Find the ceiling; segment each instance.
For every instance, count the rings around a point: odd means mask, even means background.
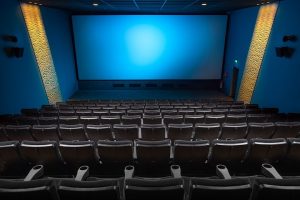
[[[222,14],[235,10],[243,8],[265,4],[274,2],[277,0],[20,0],[23,2],[35,4],[50,7],[68,10],[74,13],[96,13],[100,14],[129,13],[145,14],[149,13],[158,14]]]

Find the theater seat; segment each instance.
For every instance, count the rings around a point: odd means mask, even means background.
[[[133,164],[133,141],[127,140],[118,141],[98,140],[97,145],[98,153],[100,157],[101,164],[108,166],[111,165],[118,165],[123,169],[126,165]]]
[[[160,115],[144,115],[143,118],[143,124],[162,124],[162,116]]]
[[[192,178],[191,180],[190,191],[190,200],[217,200],[221,199],[244,200],[249,200],[252,192],[252,189],[250,181],[246,178],[223,179],[196,178]],[[265,198],[268,199],[270,198]]]
[[[204,115],[185,115],[184,118],[184,122],[187,123],[192,123],[195,127],[195,124],[200,123],[204,123],[205,119]]]
[[[120,124],[121,122],[120,116],[119,115],[116,115],[112,116],[101,116],[101,119],[100,120],[101,124],[109,124],[111,125],[116,124]]]
[[[283,138],[277,138],[275,139],[251,139],[250,142],[250,148],[247,157],[247,161],[251,166],[251,164],[259,167],[262,163],[276,164],[277,163],[283,159],[287,152],[288,146],[287,141]]]
[[[156,141],[152,141],[136,140],[136,153],[137,161],[139,164],[146,165],[167,165],[170,161],[171,140],[167,139],[166,140]]]
[[[281,200],[281,199],[288,200],[294,200],[299,199],[300,193],[300,179],[298,178],[284,179],[262,178],[256,178],[254,184],[253,195],[253,199],[258,200],[264,200],[268,199]]]
[[[208,123],[220,123],[220,124],[224,123],[226,118],[225,119],[225,114],[206,114],[205,122]]]
[[[162,140],[166,138],[166,130],[165,125],[161,124],[142,124],[141,127],[141,138],[144,140]]]
[[[272,138],[295,138],[300,136],[300,122],[277,122],[275,123],[276,129],[274,135],[273,134]]]
[[[53,125],[58,124],[58,117],[40,117],[39,120],[39,124],[42,125]]]
[[[65,164],[71,169],[71,173],[74,174],[74,173],[79,167],[83,165],[87,165],[91,167],[95,167],[99,165],[99,157],[97,153],[96,152],[95,143],[92,141],[60,141],[59,144],[59,149],[61,153],[62,158]]]
[[[86,125],[90,124],[95,125],[99,125],[100,123],[99,116],[80,116],[80,123]]]
[[[209,123],[211,124],[204,123],[200,123],[195,125],[195,130],[194,139],[202,139],[211,141],[217,138],[219,138],[220,133],[221,129],[221,127],[219,123]]]
[[[170,124],[179,124],[184,123],[184,120],[183,115],[165,115],[164,118],[164,123],[166,126]]]
[[[168,138],[172,140],[172,141],[177,140],[190,140],[192,138],[193,130],[193,124],[169,124],[168,127]]]
[[[209,161],[213,166],[216,164],[223,164],[231,168],[232,167],[238,167],[241,165],[245,158],[248,147],[248,142],[246,139],[226,140],[218,140],[216,139],[212,141],[212,149]]]
[[[247,122],[247,118],[246,114],[227,114],[226,119],[226,123],[243,123]]]
[[[139,115],[123,115],[122,118],[122,123],[126,125],[127,124],[134,124],[141,125],[141,116]]]
[[[113,139],[113,135],[111,129],[111,125],[109,124],[104,124],[102,125],[87,125],[86,127],[86,131],[88,139],[97,142],[99,140],[111,140]]]
[[[58,127],[55,123],[55,125],[34,125],[32,128],[32,134],[35,139],[39,141],[46,140],[50,140],[59,141],[59,136]]]
[[[139,138],[139,128],[137,124],[132,124],[130,125],[114,125],[113,128],[114,135],[116,140],[134,140]]]
[[[24,171],[23,167],[26,167],[26,163],[24,161],[20,156],[19,151],[19,142],[17,141],[2,141],[4,142],[0,142],[0,175],[3,176],[14,176],[22,174]]]
[[[40,180],[23,181],[5,180],[1,179],[0,182],[0,199],[7,200],[16,200],[20,199],[29,200],[59,200],[55,186],[54,181],[46,179]]]
[[[272,122],[269,122],[265,123],[248,123],[248,130],[247,139],[258,138],[267,139],[271,138],[275,130],[275,126]]]
[[[247,131],[247,123],[243,122],[245,123],[224,123],[222,124],[221,139],[242,139],[246,137]]]
[[[60,181],[58,187],[58,193],[61,200],[86,200],[84,199],[93,200],[103,199],[106,200],[119,200],[120,195],[119,186],[118,180],[112,179],[106,179],[102,180],[98,179],[100,180],[86,181],[64,180]]]
[[[166,179],[160,178],[153,179],[147,178],[133,178],[129,179],[125,179],[125,196],[126,200],[148,200],[161,199],[184,200],[184,183],[182,179],[180,178],[164,178]]]
[[[23,141],[20,145],[20,151],[22,158],[23,158],[29,163],[33,166],[36,165],[43,165],[45,168],[46,174],[50,169],[50,173],[57,170],[60,166],[62,162],[58,148],[58,145],[56,141]]]
[[[73,116],[69,115],[71,116],[59,116],[59,123],[62,124],[71,125],[78,124],[80,123],[79,118],[78,116]]]
[[[87,140],[87,137],[85,133],[84,126],[85,125],[79,124],[70,125],[64,124],[60,124],[59,127],[59,132],[62,140]]]
[[[31,126],[29,125],[7,125],[5,129],[7,136],[9,140],[16,140],[20,141],[25,140],[33,140],[33,138],[31,134]]]

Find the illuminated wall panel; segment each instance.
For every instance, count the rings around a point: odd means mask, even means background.
[[[258,14],[254,32],[250,46],[246,63],[242,79],[238,97],[238,101],[243,101],[250,104],[252,97],[263,60],[269,38],[272,28],[276,13],[278,5],[277,3],[267,5],[261,7]]]
[[[62,101],[60,89],[52,57],[49,45],[44,26],[39,6],[27,4],[22,3],[21,6],[27,28],[30,38],[36,59],[42,79],[45,90],[50,104],[53,104],[59,101]]]

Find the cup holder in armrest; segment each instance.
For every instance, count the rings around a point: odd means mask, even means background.
[[[29,181],[40,178],[41,177],[44,175],[44,169],[43,165],[37,165],[33,167],[29,172],[25,178],[24,181]]]
[[[89,175],[89,166],[84,165],[86,166],[82,166],[78,169],[75,179],[77,181],[85,181]]]
[[[216,172],[218,176],[219,177],[223,179],[231,179],[231,176],[226,166],[224,165],[217,165],[216,168]]]
[[[270,164],[264,163],[263,165],[262,163],[261,171],[264,176],[277,179],[282,179],[282,177],[274,167]]]
[[[125,167],[124,171],[125,175],[125,179],[132,178],[134,175],[134,171],[135,169],[133,165],[129,165]]]
[[[171,169],[172,176],[175,178],[181,178],[181,169],[179,165],[171,165],[170,169]]]

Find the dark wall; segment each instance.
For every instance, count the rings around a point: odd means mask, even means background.
[[[299,76],[300,72],[300,41],[295,42],[283,43],[281,38],[285,35],[295,34],[300,38],[300,28],[298,20],[300,16],[299,10],[300,8],[300,0],[286,0],[280,2],[270,37],[261,69],[252,99],[252,103],[257,103],[264,107],[278,107],[281,112],[300,112],[300,80]],[[259,7],[254,7],[233,12],[231,15],[229,37],[227,48],[227,54],[226,58],[225,71],[230,74],[234,65],[234,60],[238,59],[238,68],[240,69],[238,86],[239,87],[248,53],[251,40]],[[296,49],[296,50],[292,58],[282,58],[276,57],[275,48],[276,47],[286,45],[290,46]],[[231,78],[229,75],[225,82],[225,87],[228,95],[229,92]]]
[[[0,8],[0,35],[15,35],[18,39],[18,43],[6,42],[1,38],[0,43],[0,96],[1,94],[0,103],[0,113],[18,113],[21,107],[36,107],[47,103],[47,98],[43,87],[42,82],[32,49],[26,27],[18,0],[11,0],[7,1],[2,1]],[[3,48],[8,46],[18,46],[24,48],[24,56],[21,58],[9,58],[4,54]]]

